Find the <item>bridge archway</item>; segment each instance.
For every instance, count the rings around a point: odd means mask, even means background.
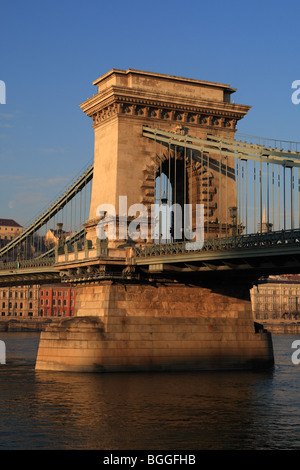
[[[185,206],[191,202],[191,198],[189,189],[190,185],[190,176],[188,173],[188,165],[185,156],[178,149],[170,150],[170,149],[161,156],[156,155],[154,164],[155,180],[155,192],[154,196],[155,202],[162,209],[158,212],[160,225],[162,229],[162,235],[159,242],[171,242],[182,241],[184,238],[184,222],[189,223],[189,214]]]

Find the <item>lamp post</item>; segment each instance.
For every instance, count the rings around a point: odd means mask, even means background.
[[[234,207],[229,207],[230,215],[230,216],[232,220],[231,235],[236,235],[237,233],[237,207],[233,206]]]

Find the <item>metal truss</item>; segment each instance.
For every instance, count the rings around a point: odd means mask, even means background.
[[[204,152],[221,151],[223,156],[234,157],[243,160],[249,160],[268,163],[278,164],[287,167],[300,167],[300,152],[292,151],[286,151],[272,148],[257,144],[251,144],[234,140],[227,139],[223,137],[217,137],[213,135],[207,135],[207,139],[200,139],[187,135],[176,134],[147,126],[143,126],[143,136],[153,140],[169,144]]]
[[[200,191],[207,216],[207,239],[211,236],[209,229],[212,220],[210,207],[215,208],[220,207],[217,219],[213,220],[219,225],[219,236],[228,235],[230,222],[227,209],[222,208],[222,199],[227,199],[227,182],[228,178],[236,180],[236,204],[238,224],[244,227],[244,233],[254,233],[263,231],[263,221],[269,229],[275,230],[300,228],[300,152],[293,149],[299,149],[300,143],[290,142],[289,148],[275,148],[265,145],[221,137],[210,134],[201,139],[188,135],[184,127],[179,128],[179,133],[165,131],[144,125],[142,132],[143,136],[154,141],[154,148],[165,147],[165,152],[169,157],[171,149],[183,149],[184,159],[192,169],[192,162],[201,166],[209,172],[214,171],[214,177],[219,189],[217,194],[212,202],[212,194],[213,184],[206,183],[206,190],[202,183],[202,176],[200,176]],[[275,141],[273,143],[287,147],[288,142]],[[154,149],[154,162],[160,158]],[[233,168],[226,166],[231,160]],[[270,140],[265,139],[265,143],[270,144]],[[183,186],[188,187],[185,181]]]

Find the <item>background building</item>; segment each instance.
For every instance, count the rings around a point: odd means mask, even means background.
[[[25,318],[51,316],[53,317],[68,316],[73,316],[75,311],[76,290],[72,286],[56,284],[58,285],[44,285],[20,286],[2,287],[0,290],[0,306],[1,318],[14,317],[21,317]]]
[[[58,244],[60,237],[66,240],[73,234],[70,232],[66,232],[62,230],[58,230],[49,229],[44,238],[44,244],[47,248],[48,249],[52,248]]]
[[[263,320],[273,321],[280,320],[300,320],[300,275],[286,275],[284,276],[271,276],[266,279],[262,280],[250,290],[253,314],[255,320],[263,322]]]
[[[263,209],[262,222],[258,222],[257,227],[257,231],[260,233],[264,233],[272,231],[272,228],[273,224],[267,221],[265,205]]]
[[[2,247],[15,238],[22,232],[22,226],[12,219],[0,219],[0,247]]]
[[[39,287],[37,284],[32,286],[21,286],[5,287],[0,289],[0,297],[1,317],[32,317],[37,315],[38,311]]]
[[[74,316],[75,308],[76,292],[75,288],[67,285],[62,285],[59,284],[55,285],[45,285],[41,286],[40,290],[39,309],[39,316],[54,316],[58,317],[63,316]]]

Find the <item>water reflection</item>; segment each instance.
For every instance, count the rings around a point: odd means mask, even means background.
[[[55,423],[55,429],[64,432],[56,442],[64,446],[70,441],[72,447],[96,449],[178,449],[178,445],[185,449],[231,448],[241,444],[241,438],[249,441],[253,432],[253,426],[263,426],[266,417],[257,413],[258,400],[257,391],[262,387],[266,394],[271,375],[214,373],[194,374],[121,374],[93,375],[35,372],[35,406],[38,416],[46,423]],[[241,421],[245,427],[241,437]]]
[[[0,413],[0,448],[51,449],[115,449],[170,450],[299,448],[300,442],[299,426],[300,422],[299,370],[290,360],[290,346],[293,339],[286,337],[272,338],[278,354],[275,370],[267,372],[239,372],[167,373],[82,374],[57,372],[35,371],[34,364],[38,341],[38,337],[11,333],[7,350],[10,356],[6,366],[0,366],[0,381],[1,404]]]

